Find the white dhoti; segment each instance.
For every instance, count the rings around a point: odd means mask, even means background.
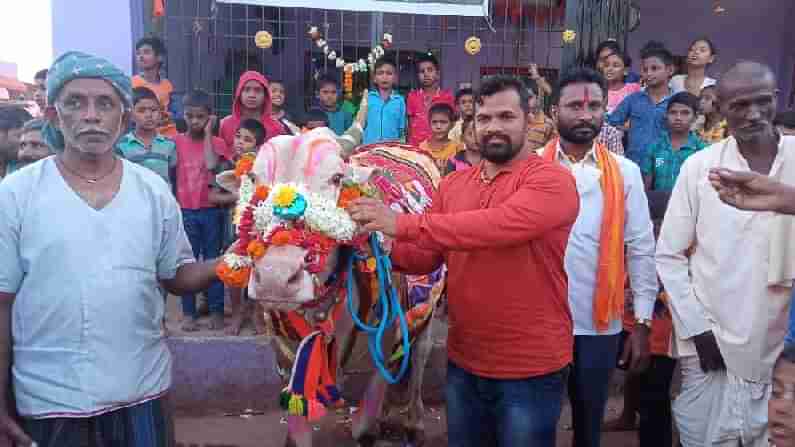
[[[684,447],[732,447],[736,446],[749,447],[768,447],[768,402],[771,396],[772,384],[753,382],[740,378],[727,371],[703,373],[697,355],[679,358],[682,376],[681,392],[673,404],[673,411],[681,442]]]

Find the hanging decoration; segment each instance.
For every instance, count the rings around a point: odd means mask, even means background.
[[[469,54],[473,56],[477,54],[481,51],[482,45],[481,40],[475,36],[470,36],[465,42],[465,51]]]
[[[566,30],[562,33],[562,39],[565,45],[566,44],[571,44],[575,40],[577,35],[575,31],[570,29]]]
[[[258,48],[265,49],[271,48],[273,43],[273,36],[267,31],[262,30],[255,34],[255,44]]]
[[[352,92],[352,74],[356,72],[364,72],[371,70],[376,60],[385,54],[385,49],[391,49],[393,42],[393,35],[390,33],[384,33],[381,44],[374,47],[368,55],[367,59],[360,59],[355,62],[348,62],[339,54],[334,50],[330,48],[327,41],[322,34],[317,26],[310,26],[307,35],[321,51],[328,60],[333,61],[336,69],[343,69],[346,79],[350,78],[350,88]]]

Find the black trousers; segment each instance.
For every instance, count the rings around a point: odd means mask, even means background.
[[[670,391],[673,374],[676,363],[674,359],[664,356],[656,356],[652,356],[650,367],[640,375],[640,395],[639,410],[640,418],[639,433],[640,447],[672,447],[672,416]]]

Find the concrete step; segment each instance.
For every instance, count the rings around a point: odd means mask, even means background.
[[[276,369],[276,356],[267,337],[240,336],[181,335],[169,337],[168,341],[174,360],[174,368],[171,392],[171,400],[177,415],[196,417],[243,413],[247,411],[266,412],[278,409],[278,397],[283,385]],[[435,323],[433,351],[425,372],[423,394],[426,402],[442,402],[447,359],[446,348],[446,324],[438,319]],[[364,350],[346,371],[340,390],[347,402],[358,402],[374,371]]]

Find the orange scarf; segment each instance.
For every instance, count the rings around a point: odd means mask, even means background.
[[[600,182],[604,200],[600,239],[596,287],[594,295],[593,316],[595,326],[598,331],[606,331],[611,321],[622,317],[624,306],[625,257],[624,244],[625,206],[623,179],[617,161],[611,156],[605,146],[595,142],[594,154],[601,173]],[[554,139],[544,149],[542,158],[556,163],[559,143],[558,139]]]

